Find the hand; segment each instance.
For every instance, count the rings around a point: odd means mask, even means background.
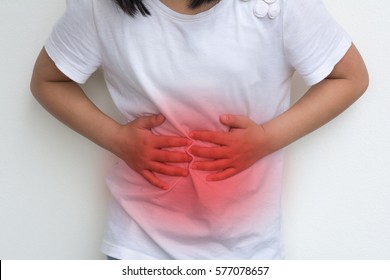
[[[114,153],[126,162],[127,165],[142,176],[154,186],[164,189],[169,187],[153,173],[158,173],[173,176],[188,176],[188,170],[167,163],[188,163],[193,159],[186,152],[176,152],[164,150],[166,148],[189,146],[192,142],[185,137],[163,136],[156,135],[152,133],[151,129],[160,125],[166,120],[162,115],[153,115],[155,116],[141,117],[127,124],[120,127],[118,135],[118,147]]]
[[[191,154],[198,157],[209,159],[208,161],[200,161],[194,162],[191,166],[192,169],[207,171],[216,171],[216,173],[207,176],[206,180],[211,181],[217,181],[226,179],[248,168],[258,160],[267,154],[265,147],[266,139],[265,131],[262,126],[257,124],[245,116],[229,115],[224,115],[220,117],[221,123],[229,127],[229,132],[199,131],[194,131],[189,134],[192,139],[212,143],[219,146],[213,147],[208,147],[192,146],[190,150]]]

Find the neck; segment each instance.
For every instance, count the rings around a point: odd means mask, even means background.
[[[190,1],[174,0],[160,0],[161,2],[172,10],[178,13],[192,15],[194,15],[208,10],[214,6],[219,2],[218,0],[210,2],[211,3],[206,3],[199,7],[193,9],[189,7],[189,5]]]

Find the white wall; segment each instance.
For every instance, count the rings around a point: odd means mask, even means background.
[[[0,117],[0,259],[98,259],[103,258],[99,251],[101,237],[104,228],[106,204],[109,196],[104,184],[104,174],[115,159],[109,154],[74,133],[51,117],[38,105],[29,92],[29,82],[33,64],[52,26],[65,8],[65,1],[39,0],[0,0],[0,81],[1,88]],[[320,130],[288,147],[285,181],[284,210],[285,214],[284,225],[286,254],[288,259],[390,259],[390,129],[390,38],[389,34],[390,22],[390,2],[386,0],[369,1],[357,0],[324,0],[328,7],[353,38],[365,59],[371,76],[371,84],[369,90],[356,104],[340,117]],[[117,119],[118,115],[106,93],[101,74],[97,73],[85,87],[91,98],[106,112]],[[295,82],[294,98],[298,99],[305,88],[298,77]]]

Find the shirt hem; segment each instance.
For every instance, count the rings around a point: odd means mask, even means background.
[[[119,246],[112,244],[108,241],[104,240],[101,246],[101,252],[107,256],[109,256],[116,259],[125,260],[156,260],[158,259],[138,251],[133,250]]]
[[[89,75],[82,73],[67,63],[65,63],[66,59],[58,50],[56,47],[54,42],[49,38],[45,44],[44,47],[46,51],[49,56],[53,61],[58,69],[69,78],[74,81],[80,84],[84,84],[86,82],[90,75]]]
[[[331,55],[323,65],[317,69],[312,73],[308,75],[304,75],[303,77],[307,85],[312,86],[320,82],[326,78],[333,70],[334,68],[337,64],[345,55],[352,44],[352,42],[350,38],[343,38],[337,47],[335,53],[334,51]]]

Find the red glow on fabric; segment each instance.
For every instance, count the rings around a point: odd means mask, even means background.
[[[123,163],[115,169],[108,180],[112,193],[126,211],[138,224],[142,225],[142,229],[151,235],[175,238],[179,235],[190,240],[212,236],[221,240],[243,236],[253,231],[253,224],[257,224],[265,213],[264,209],[268,207],[267,202],[276,200],[269,196],[276,196],[273,191],[263,187],[274,184],[267,181],[271,176],[261,176],[270,172],[268,164],[264,164],[261,160],[242,172],[224,180],[218,181],[207,181],[206,177],[212,172],[192,169],[190,165],[194,162],[206,160],[192,155],[189,150],[191,146],[165,149],[186,152],[193,157],[193,161],[189,163],[173,164],[188,169],[189,175],[184,177],[169,176],[155,173],[155,175],[170,187],[165,191],[150,184],[146,180]],[[220,123],[219,116],[226,113],[226,108],[214,104],[211,109],[208,102],[206,106],[194,108],[187,106],[183,109],[173,109],[169,112],[160,112],[165,116],[166,120],[162,125],[151,129],[156,135],[177,136],[184,136],[193,141],[192,145],[197,145],[205,147],[213,147],[215,144],[194,140],[189,137],[190,132],[197,130],[228,131],[229,128]],[[237,115],[243,112],[232,112]],[[227,113],[232,113],[230,109]]]
[[[190,168],[193,162],[206,160],[192,155],[189,151],[190,147],[187,147],[187,153],[193,157],[193,161],[188,164],[181,164],[182,167],[187,169],[190,174],[186,177],[174,177],[157,174],[158,177],[166,182],[170,185],[168,190],[160,190],[158,202],[160,212],[153,212],[152,217],[159,217],[158,221],[154,220],[155,223],[171,224],[173,232],[178,225],[181,228],[185,227],[187,234],[206,234],[207,231],[222,237],[228,238],[230,232],[242,232],[249,231],[255,221],[253,221],[253,216],[260,220],[264,213],[263,209],[264,204],[268,198],[267,191],[260,188],[258,184],[253,185],[253,177],[259,178],[263,172],[262,164],[258,164],[236,175],[221,181],[207,181],[206,177],[212,172],[208,171],[201,171]],[[196,141],[192,145],[211,146],[215,146],[213,144]],[[240,228],[238,231],[236,227]]]

